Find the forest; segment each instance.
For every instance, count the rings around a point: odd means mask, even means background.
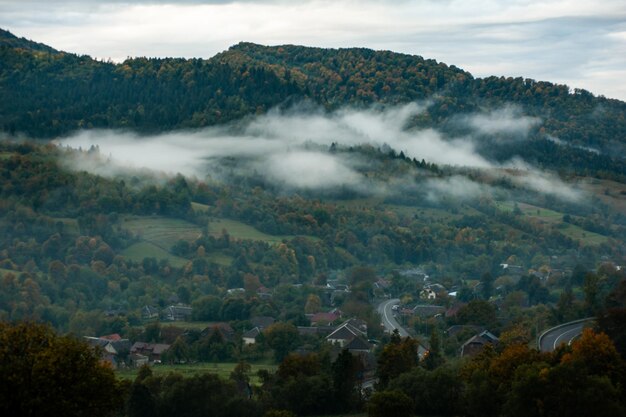
[[[59,51],[0,30],[0,165],[0,365],[3,371],[0,408],[5,415],[128,415],[319,416],[323,415],[548,416],[626,415],[626,271],[626,165],[623,160],[626,104],[561,85],[519,78],[476,78],[461,69],[416,56],[354,48],[334,50],[294,46],[268,47],[243,42],[208,60],[133,58],[117,64]],[[147,155],[150,146],[171,151],[171,167],[195,168],[188,173],[119,164],[116,145],[134,142]],[[542,331],[562,323],[595,317],[576,340],[548,352],[536,348]],[[382,328],[379,305],[398,299],[394,315],[409,337]],[[324,175],[297,170],[306,158],[314,158]],[[172,152],[178,146],[198,155],[198,166]],[[476,166],[463,165],[438,153],[478,160]],[[468,354],[472,342],[486,335],[493,341]],[[345,344],[330,336],[343,328],[353,333]],[[410,147],[426,140],[439,144],[435,151]],[[210,371],[217,364],[230,366],[226,376]],[[274,151],[257,151],[256,141]]]

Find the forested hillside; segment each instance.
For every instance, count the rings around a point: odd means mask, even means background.
[[[491,159],[500,160],[513,153],[543,166],[574,171],[580,174],[593,173],[625,175],[623,160],[626,132],[626,102],[593,96],[590,92],[551,83],[519,78],[492,77],[481,79],[453,66],[416,56],[358,48],[344,49],[326,49],[291,46],[266,47],[249,43],[241,43],[210,59],[135,58],[116,64],[58,51],[40,44],[17,38],[5,30],[0,35],[0,96],[7,99],[0,101],[0,128],[11,134],[22,133],[32,137],[52,137],[87,128],[128,128],[145,133],[184,128],[197,128],[237,120],[244,116],[263,113],[276,106],[284,106],[309,100],[329,110],[345,106],[362,107],[424,101],[430,104],[425,112],[411,121],[410,126],[436,127],[448,133],[460,135],[466,133],[457,123],[460,116],[513,105],[529,116],[542,120],[530,133],[532,141],[522,145],[512,142],[502,145],[485,140],[483,150]]]

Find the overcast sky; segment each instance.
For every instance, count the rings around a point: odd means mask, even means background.
[[[165,0],[0,0],[0,27],[16,34],[67,51],[120,61],[127,57],[142,56],[210,57],[240,41],[248,41],[267,45],[290,44],[325,47],[366,47],[415,54],[458,66],[478,76],[500,75],[521,76],[567,84],[571,87],[584,88],[596,93],[626,101],[626,0],[412,0],[305,0],[301,1],[261,0],[235,1]]]

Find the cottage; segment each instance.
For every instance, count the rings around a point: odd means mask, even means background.
[[[247,331],[242,335],[243,343],[246,345],[256,344],[257,338],[261,333],[261,329],[260,331],[259,327],[254,327],[253,329]]]
[[[461,356],[473,356],[480,352],[486,345],[496,345],[499,343],[499,339],[489,331],[485,330],[469,339],[462,345],[461,350]]]
[[[233,341],[235,334],[234,330],[228,323],[224,322],[216,322],[211,324],[200,332],[200,336],[205,337],[211,335],[216,332],[220,334],[224,340],[229,341]]]
[[[347,321],[335,329],[331,334],[326,337],[326,340],[331,343],[339,345],[340,347],[344,347],[348,345],[355,337],[366,337],[366,333],[354,326]]]
[[[142,355],[147,357],[150,362],[156,363],[160,363],[162,358],[163,353],[164,353],[170,348],[170,344],[147,343],[141,342],[137,342],[132,345],[130,350],[131,356],[131,360],[134,355]]]
[[[436,299],[436,295],[435,291],[429,288],[424,288],[420,293],[420,298],[423,299],[432,300]]]
[[[338,310],[334,310],[330,312],[321,312],[313,314],[310,318],[311,325],[317,326],[315,325],[327,326],[332,325],[335,321],[341,318],[341,314]]]
[[[163,316],[164,320],[173,321],[182,321],[190,319],[193,311],[192,307],[180,304],[178,305],[173,305],[169,306],[163,310]]]
[[[355,336],[351,341],[343,347],[352,353],[367,353],[371,352],[371,346],[365,339],[360,336]]]
[[[145,305],[142,309],[141,313],[142,317],[143,320],[147,320],[158,319],[159,317],[159,311],[156,307]]]
[[[95,337],[85,336],[84,338],[87,343],[94,348],[99,350],[102,361],[109,363],[114,368],[118,367],[120,360],[125,358],[129,351],[130,343],[128,339],[123,339],[117,334],[99,337]]]

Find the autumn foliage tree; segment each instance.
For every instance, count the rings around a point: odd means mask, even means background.
[[[111,368],[100,361],[98,354],[86,344],[79,340],[68,336],[59,336],[48,326],[30,323],[12,324],[8,323],[0,323],[0,407],[0,414],[6,416],[112,416],[121,406],[122,391]]]

